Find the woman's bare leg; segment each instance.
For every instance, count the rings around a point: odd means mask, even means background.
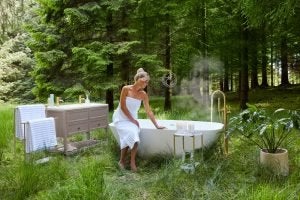
[[[126,159],[126,155],[128,151],[129,147],[124,147],[126,148],[121,149],[121,153],[119,163],[120,168],[124,169],[125,168],[125,164],[126,160],[124,159]]]
[[[131,169],[134,173],[135,172],[137,171],[136,162],[135,160],[137,152],[138,144],[139,143],[135,143],[132,149],[131,150],[131,159],[130,163]]]

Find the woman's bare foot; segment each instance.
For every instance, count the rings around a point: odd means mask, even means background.
[[[119,168],[122,170],[126,169],[125,168],[125,164],[119,161],[118,164]]]
[[[133,172],[137,172],[137,168],[135,164],[131,164],[131,171]]]

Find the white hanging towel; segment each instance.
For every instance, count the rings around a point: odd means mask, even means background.
[[[46,118],[45,105],[41,104],[33,104],[31,105],[23,105],[16,107],[15,114],[15,136],[20,139],[24,139],[24,123],[26,123],[30,120],[37,119]]]
[[[55,123],[54,118],[50,117],[48,118],[29,120],[26,126],[26,153],[29,153],[33,151],[45,149],[48,149],[57,145],[56,135],[55,130]]]

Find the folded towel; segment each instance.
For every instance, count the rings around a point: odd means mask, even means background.
[[[33,104],[31,105],[22,105],[17,107],[15,111],[15,136],[20,139],[24,139],[24,123],[26,123],[30,120],[37,119],[46,118],[45,105],[41,104]]]
[[[54,118],[50,117],[48,118],[29,120],[26,126],[26,153],[27,153],[38,150],[44,149],[48,149],[57,145],[56,135],[55,130],[55,123]]]

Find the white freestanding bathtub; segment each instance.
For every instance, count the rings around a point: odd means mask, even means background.
[[[148,119],[138,119],[140,126],[141,130],[140,135],[140,142],[138,148],[138,155],[141,157],[149,157],[157,155],[174,155],[174,135],[177,131],[178,124],[185,124],[187,127],[191,125],[194,127],[195,139],[195,149],[200,149],[202,146],[200,133],[204,134],[203,135],[203,143],[204,147],[208,147],[217,140],[218,137],[224,126],[222,123],[213,122],[195,121],[173,120],[157,120],[158,124],[167,128],[163,129],[156,129],[152,122]],[[182,137],[176,137],[175,141],[176,151],[176,155],[182,155],[183,151],[182,144]],[[185,137],[185,150],[188,151],[192,150],[192,137]],[[119,143],[119,137],[117,133],[113,123],[110,123],[109,126],[112,132],[118,143]]]

